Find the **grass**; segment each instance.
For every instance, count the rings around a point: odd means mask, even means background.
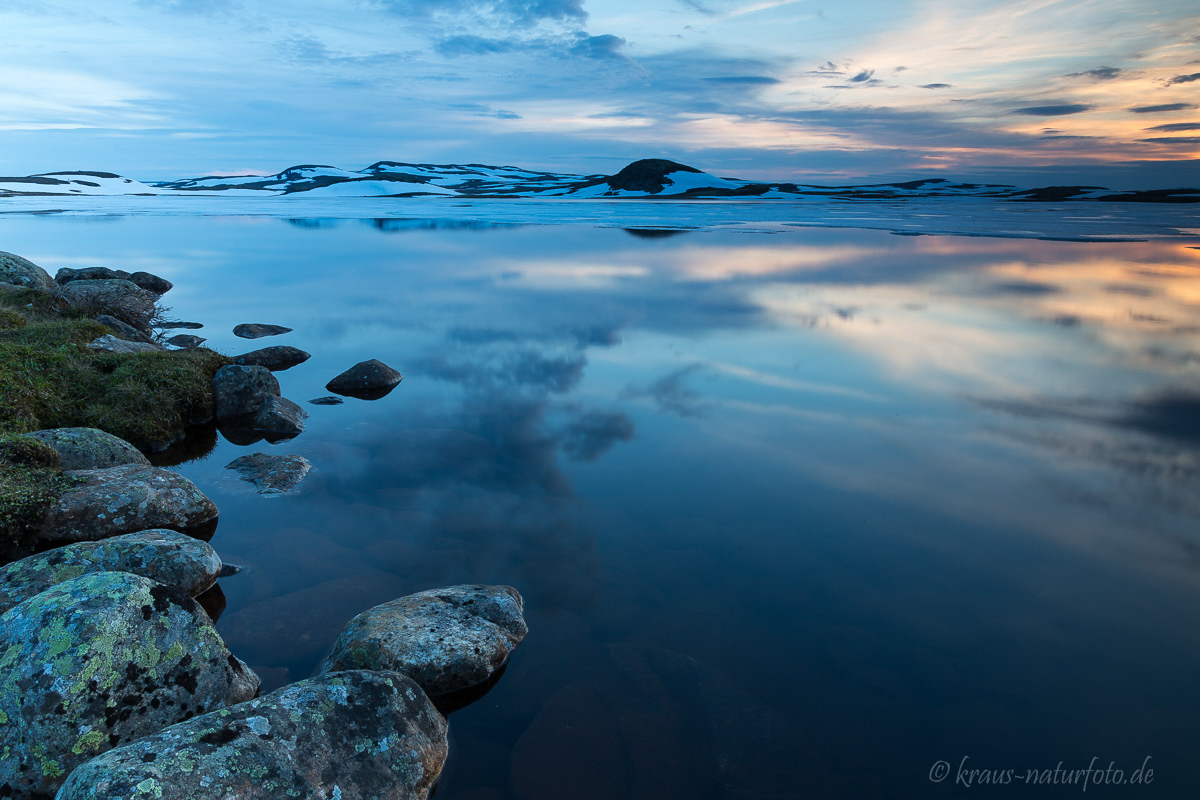
[[[63,475],[59,467],[59,456],[53,449],[39,441],[7,435],[0,437],[0,561],[6,561],[26,554],[29,550],[29,542],[51,504],[57,497],[81,480]]]
[[[0,293],[0,435],[60,427],[92,427],[102,429],[143,449],[158,449],[180,436],[186,426],[209,419],[212,414],[211,378],[218,368],[230,362],[228,358],[205,348],[130,354],[101,353],[87,349],[86,344],[111,330],[70,310],[62,310],[52,296],[30,290]]]

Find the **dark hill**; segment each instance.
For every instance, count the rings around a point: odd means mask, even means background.
[[[608,185],[615,190],[638,191],[655,194],[661,192],[666,184],[666,176],[673,172],[702,173],[700,170],[665,159],[644,159],[633,162],[616,174],[607,179]]]

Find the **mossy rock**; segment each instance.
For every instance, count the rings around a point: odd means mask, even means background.
[[[99,753],[206,712],[250,699],[258,689],[257,675],[230,654],[205,613],[184,593],[127,573],[103,572],[70,579],[21,603],[0,616],[0,772],[12,797],[50,798],[71,770]]]
[[[98,429],[76,427],[51,429],[32,432],[24,436],[41,442],[54,450],[58,454],[62,470],[84,470],[101,469],[131,464],[148,466],[150,462],[139,450],[124,440]]]
[[[275,800],[286,798],[358,800],[425,800],[441,772],[447,754],[446,723],[419,688],[402,674],[385,672],[346,671],[299,682],[246,703],[192,719],[110,751],[77,768],[63,786],[57,800],[125,800],[132,798]]]
[[[11,253],[0,251],[0,283],[2,283],[49,292],[54,292],[57,287],[53,279],[44,269],[22,257]]]

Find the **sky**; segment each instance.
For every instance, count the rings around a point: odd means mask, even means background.
[[[359,169],[379,160],[512,165],[568,173],[611,174],[637,158],[668,158],[726,177],[823,183],[938,177],[1035,185],[1082,183],[1129,189],[1200,185],[1200,6],[1190,0],[689,0],[89,0],[0,0],[0,174],[18,176],[58,170],[107,170],[141,180],[275,172],[300,163]]]

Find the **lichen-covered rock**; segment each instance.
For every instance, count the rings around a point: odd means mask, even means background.
[[[56,292],[57,286],[46,270],[20,256],[11,253],[0,251],[0,282],[21,287],[49,292]]]
[[[168,530],[149,530],[115,537],[98,542],[87,542],[64,546],[26,557],[0,568],[0,613],[53,586],[85,574],[100,572],[124,572],[142,576],[164,585],[174,587],[193,597],[213,586],[222,569],[222,562],[210,544],[180,533]]]
[[[522,598],[514,588],[507,586],[460,585],[417,593],[371,608],[351,620],[342,631],[325,665],[327,671],[350,669],[393,670],[410,675],[431,697],[461,691],[485,681],[505,663],[510,653],[527,633]]]
[[[294,455],[271,455],[260,453],[254,453],[234,459],[226,468],[236,470],[243,480],[253,483],[258,494],[283,494],[295,489],[312,468],[310,462],[302,456]]]
[[[385,395],[401,382],[402,374],[376,359],[360,362],[328,382],[325,388],[333,393],[364,399],[377,399]]]
[[[177,590],[129,573],[105,572],[73,578],[24,601],[0,616],[0,771],[11,797],[49,798],[71,770],[94,755],[208,711],[248,700],[257,692],[258,676],[230,654],[211,622],[193,600]]]
[[[146,342],[134,341],[118,338],[111,334],[106,334],[87,344],[89,349],[103,352],[129,354],[129,353],[160,352],[163,348],[156,344]]]
[[[234,335],[240,338],[253,339],[284,334],[292,331],[293,329],[279,325],[260,323],[243,323],[234,327],[233,331]]]
[[[227,365],[217,370],[212,382],[216,415],[218,419],[256,413],[268,396],[280,396],[279,383],[266,367],[256,366]]]
[[[192,719],[103,754],[75,770],[63,786],[57,800],[127,800],[131,798],[275,800],[283,798],[358,800],[424,800],[439,776],[447,754],[446,723],[419,688],[405,676],[392,672],[347,671],[298,682],[246,703]]]
[[[47,445],[59,454],[61,468],[65,470],[86,470],[103,469],[130,464],[148,466],[150,462],[137,448],[117,437],[95,428],[58,428],[32,432],[25,435]]]
[[[304,421],[309,414],[293,401],[281,397],[267,396],[254,416],[254,428],[265,434],[269,441],[295,437],[304,430]]]
[[[298,348],[289,346],[270,346],[232,357],[235,364],[251,366],[255,365],[265,367],[271,371],[282,371],[307,361],[312,355]]]
[[[152,321],[157,313],[158,296],[139,287],[130,281],[121,279],[96,280],[74,280],[60,287],[60,293],[70,306],[95,314],[108,314],[129,324],[140,331],[148,332]]]
[[[184,530],[216,518],[218,511],[214,503],[188,479],[167,470],[150,466],[126,465],[108,469],[73,472],[75,476],[85,478],[86,483],[60,496],[49,508],[38,533],[39,541],[53,546],[84,541],[95,541],[131,532],[161,528]]]

